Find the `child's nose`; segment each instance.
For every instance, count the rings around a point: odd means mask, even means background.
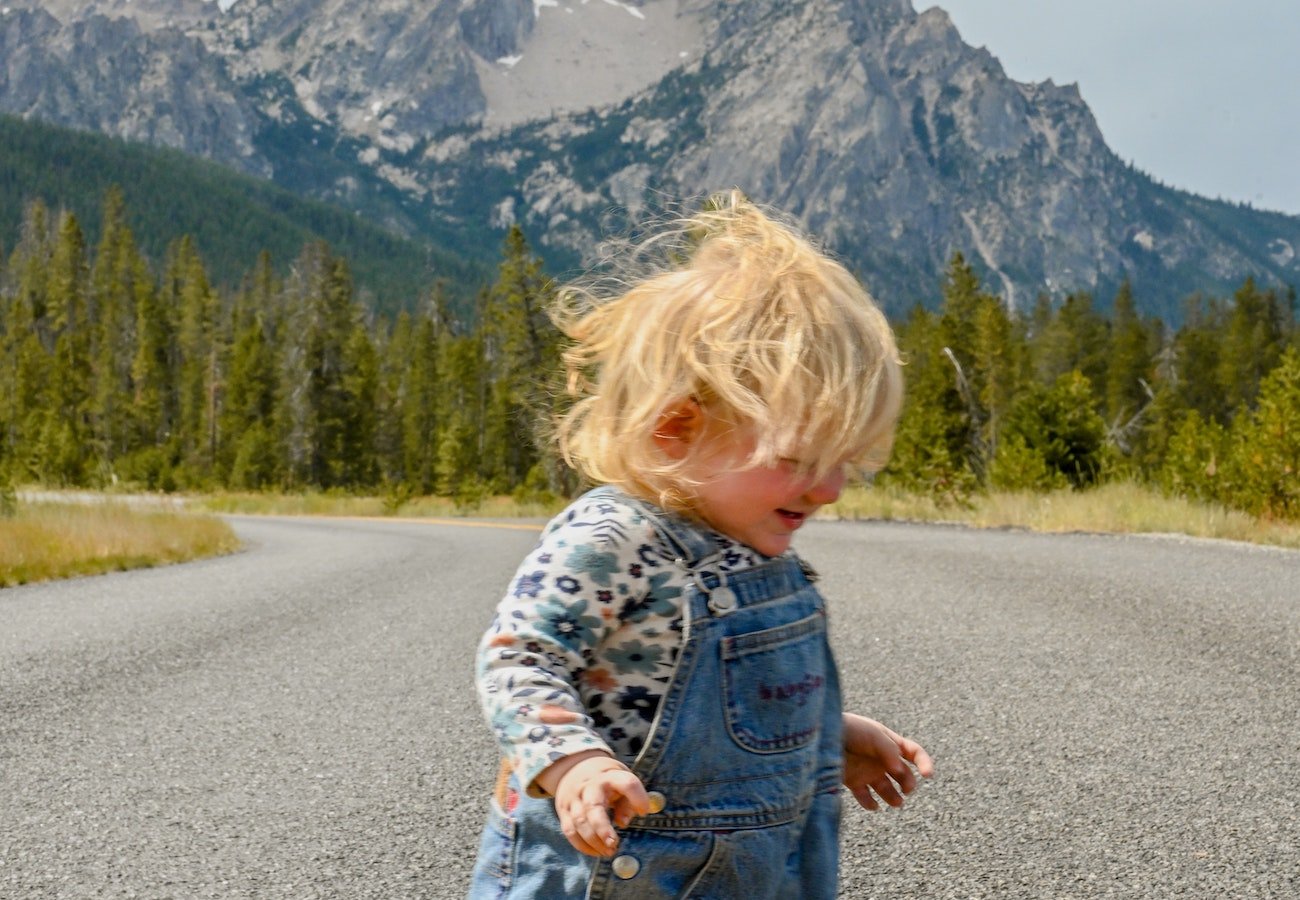
[[[846,482],[847,476],[841,468],[837,468],[821,479],[813,483],[806,492],[807,499],[819,505],[823,505],[835,502],[839,497]]]

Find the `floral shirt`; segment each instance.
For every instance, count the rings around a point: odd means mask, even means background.
[[[688,578],[643,511],[615,489],[606,487],[585,494],[549,523],[538,546],[521,564],[478,649],[477,688],[487,719],[519,781],[534,797],[541,794],[533,779],[556,760],[580,751],[602,749],[630,764],[642,747],[673,672],[682,632],[681,600]],[[715,532],[723,572],[740,571],[766,559],[759,552]]]

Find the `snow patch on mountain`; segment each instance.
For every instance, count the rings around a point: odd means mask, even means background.
[[[494,128],[617,103],[653,85],[688,59],[697,58],[704,49],[705,31],[697,16],[687,9],[686,0],[650,0],[639,7],[613,0],[596,3],[583,2],[576,15],[541,14],[544,7],[561,7],[560,0],[535,0],[536,25],[517,54],[491,61],[475,58],[475,68],[488,107],[482,123]],[[637,47],[637,53],[627,53],[627,47]],[[576,6],[566,5],[561,8],[572,12]]]

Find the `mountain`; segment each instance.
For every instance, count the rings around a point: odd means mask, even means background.
[[[210,278],[219,285],[234,287],[253,267],[264,249],[281,272],[296,260],[305,244],[322,241],[348,260],[357,292],[372,308],[388,313],[413,306],[439,278],[446,283],[451,301],[468,305],[477,286],[490,280],[491,270],[429,245],[390,233],[349,211],[300,196],[268,182],[183,153],[0,115],[0,248],[16,246],[26,204],[37,198],[53,209],[66,209],[76,215],[91,246],[98,241],[102,200],[112,186],[122,191],[128,225],[145,256],[160,265],[169,244],[186,233],[194,239]]]
[[[796,216],[855,268],[892,313],[935,298],[948,257],[960,249],[1010,305],[1023,307],[1041,292],[1093,291],[1103,304],[1126,276],[1145,311],[1177,320],[1182,297],[1194,291],[1227,294],[1249,274],[1265,285],[1300,281],[1300,219],[1210,200],[1168,188],[1114,156],[1075,86],[1013,81],[988,51],[966,45],[941,8],[917,12],[908,0],[603,0],[196,0],[8,0],[0,25],[0,108],[14,113],[177,147],[267,178],[298,192],[347,205],[388,228],[437,240],[471,257],[493,253],[508,222],[519,221],[556,270],[588,260],[603,230],[660,206],[659,197],[688,197],[733,185]]]

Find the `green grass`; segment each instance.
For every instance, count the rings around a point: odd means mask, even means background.
[[[119,503],[107,502],[91,504],[40,503],[20,503],[12,516],[0,519],[0,587],[54,579],[162,565],[233,552],[240,544],[228,525],[215,517],[184,512],[134,509]]]

